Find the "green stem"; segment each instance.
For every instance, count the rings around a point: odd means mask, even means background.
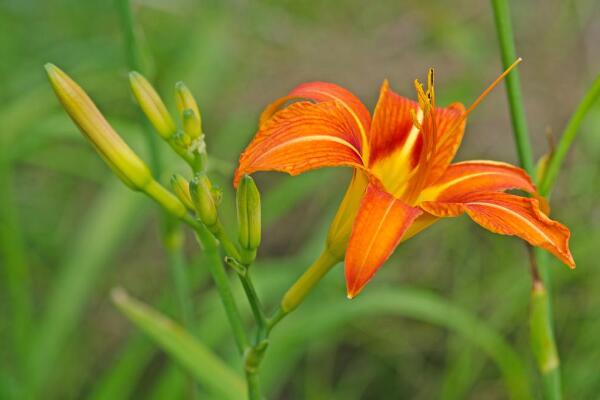
[[[246,371],[246,377],[248,389],[248,396],[249,400],[261,400],[262,398],[259,381],[258,371]]]
[[[545,297],[545,307],[538,311],[544,313],[545,324],[531,334],[531,345],[534,352],[539,348],[536,344],[542,341],[550,341],[552,346],[545,346],[544,351],[551,348],[555,349],[554,354],[556,362],[551,370],[545,369],[543,364],[537,363],[540,371],[544,385],[545,396],[549,399],[558,400],[562,399],[562,393],[560,379],[560,365],[558,353],[556,348],[551,306],[551,294],[549,288],[549,280],[546,271],[546,265],[541,265],[542,270],[539,285],[546,286]],[[524,106],[521,91],[518,71],[515,70],[506,77],[506,85],[515,142],[521,166],[532,176],[534,176],[533,154],[528,133]],[[503,65],[505,69],[517,58],[515,49],[514,38],[510,16],[510,12],[507,0],[492,0],[492,4]],[[532,253],[531,261],[532,271],[537,271],[537,263],[536,253]],[[537,272],[534,275],[534,289]]]
[[[519,70],[515,70],[506,76],[505,80],[513,130],[514,137],[520,162],[523,168],[533,177],[534,167],[532,151],[528,131],[522,95],[520,85]],[[513,31],[510,16],[510,12],[507,0],[492,0],[495,21],[501,53],[502,62],[505,69],[509,67],[517,58],[514,41]]]
[[[548,399],[559,399],[561,391],[560,388],[560,377],[559,360],[552,328],[551,313],[549,307],[548,293],[541,280],[534,281],[531,297],[530,324],[530,330],[532,349],[543,377],[544,390]]]
[[[215,239],[204,225],[200,224],[195,229],[197,239],[206,253],[208,260],[208,266],[215,283],[232,329],[238,350],[242,354],[249,344],[244,328],[241,316],[231,290],[229,281],[221,260],[218,250],[217,243]]]
[[[218,221],[214,226],[210,227],[210,230],[217,240],[219,241],[225,252],[229,257],[231,257],[240,263],[240,254],[236,246],[228,237],[220,221]]]
[[[240,275],[240,280],[258,326],[257,337],[257,342],[265,338],[268,332],[267,329],[268,325],[265,313],[253,283],[248,270],[246,270],[246,274]]]
[[[188,282],[187,268],[183,252],[183,233],[177,219],[163,211],[161,215],[162,234],[168,261],[169,269],[171,273],[178,302],[181,319],[184,326],[191,327],[192,307],[191,295]],[[139,71],[148,77],[148,59],[144,57],[139,41],[139,29],[133,15],[130,0],[117,0],[117,5],[122,24],[128,64],[130,69]],[[161,174],[161,162],[158,139],[148,121],[142,115],[141,120],[150,154],[150,165],[153,172],[158,178]],[[194,379],[190,378],[192,390],[192,398],[197,398],[196,387],[193,383]]]
[[[600,74],[599,74],[572,115],[564,131],[556,148],[551,156],[544,174],[538,186],[539,193],[543,196],[547,196],[550,192],[552,186],[561,167],[565,157],[570,147],[578,132],[584,118],[592,106],[600,96]]]
[[[305,298],[315,286],[339,261],[339,259],[331,254],[326,248],[317,259],[291,287],[285,294],[281,302],[281,311],[286,314],[292,311],[296,308],[303,302]],[[277,320],[277,321],[281,320],[282,316]]]
[[[132,11],[130,0],[117,0],[116,3],[123,30],[123,36],[125,48],[125,54],[127,58],[127,65],[133,70],[139,71],[142,73],[147,74],[149,61],[142,51],[142,48],[139,42],[139,29],[136,24]]]

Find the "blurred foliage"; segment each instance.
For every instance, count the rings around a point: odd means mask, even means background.
[[[44,76],[42,64],[51,60],[66,71],[86,88],[115,127],[140,154],[147,154],[127,82],[126,51],[116,7],[113,1],[37,0],[6,0],[0,3],[0,322],[0,398],[22,398],[24,387],[49,399],[80,398],[109,399],[183,397],[186,389],[184,373],[128,324],[109,302],[109,289],[119,285],[172,316],[176,300],[160,243],[157,213],[145,198],[122,189],[59,107]],[[151,0],[135,2],[135,15],[143,29],[145,61],[157,86],[174,110],[173,83],[182,79],[193,90],[201,106],[214,177],[224,190],[223,215],[232,217],[234,204],[230,181],[237,157],[254,132],[259,113],[266,104],[304,80],[327,80],[346,86],[372,106],[384,77],[401,93],[412,96],[412,79],[424,76],[429,65],[437,68],[439,103],[470,102],[501,70],[489,3],[470,0],[448,1],[348,1],[341,2],[250,0]],[[263,372],[269,398],[345,399],[374,398],[501,399],[507,396],[503,366],[494,356],[507,343],[485,337],[505,338],[530,377],[535,375],[526,325],[530,283],[524,245],[515,238],[495,237],[464,218],[444,221],[402,245],[357,301],[345,302],[341,267],[337,267],[299,311],[279,326]],[[552,260],[555,319],[567,398],[594,398],[600,390],[597,366],[600,359],[600,271],[595,269],[600,239],[600,106],[590,112],[553,192],[553,216],[572,228],[572,250],[579,267],[573,272]],[[518,52],[525,60],[520,68],[533,143],[538,158],[548,151],[547,135],[557,137],[600,66],[600,5],[596,0],[512,2]],[[256,175],[264,197],[264,241],[256,267],[257,286],[272,305],[318,252],[327,226],[349,178],[349,171],[318,171],[295,178],[276,174]],[[516,162],[505,96],[497,89],[472,115],[458,159],[489,159]],[[203,268],[202,256],[190,240],[187,252],[194,284],[196,334],[228,360],[236,356],[222,309]],[[429,302],[433,296],[454,311],[441,323],[431,316],[437,306],[411,306],[414,291]],[[475,322],[475,331],[458,331],[450,324],[458,314]],[[184,172],[165,150],[166,171]],[[532,391],[539,398],[538,383],[531,381]],[[331,314],[317,313],[327,304]],[[481,344],[492,339],[491,351]]]

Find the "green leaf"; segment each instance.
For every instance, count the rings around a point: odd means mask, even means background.
[[[131,297],[122,289],[115,289],[112,294],[112,298],[117,307],[140,329],[153,339],[160,347],[185,367],[209,390],[220,398],[235,399],[241,399],[245,397],[245,384],[240,376],[232,370],[208,348],[196,339],[182,327],[147,305]]]

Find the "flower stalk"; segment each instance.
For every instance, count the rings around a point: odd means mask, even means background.
[[[538,364],[544,386],[545,397],[549,399],[558,400],[562,399],[560,361],[555,341],[551,302],[551,294],[548,288],[549,277],[546,269],[546,265],[542,265],[543,271],[539,272],[538,267],[537,252],[529,248],[533,284],[532,285],[530,317],[530,343]],[[534,172],[533,156],[527,126],[518,73],[515,71],[507,77],[506,87],[517,152],[522,167],[533,176]],[[516,55],[510,12],[507,0],[492,0],[492,4],[501,54],[502,62],[506,66]],[[540,186],[540,192],[542,196],[547,195],[550,186],[543,181],[554,177],[546,170]],[[560,155],[554,162],[553,171],[557,170],[570,142],[564,144]],[[540,260],[546,260],[545,256]]]
[[[338,257],[333,256],[329,250],[325,249],[317,259],[313,263],[291,287],[284,295],[280,303],[281,309],[284,314],[287,314],[294,310],[303,302],[306,297],[315,286],[340,260]]]
[[[517,69],[506,77],[506,88],[515,142],[519,160],[522,167],[533,177],[534,171],[533,154],[528,130],[524,104],[520,84],[520,77]],[[510,10],[507,0],[492,0],[493,11],[500,49],[502,63],[505,69],[517,58],[513,30],[510,15]]]

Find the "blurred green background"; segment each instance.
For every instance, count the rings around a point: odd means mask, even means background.
[[[44,76],[43,63],[55,62],[87,90],[113,125],[140,154],[148,155],[138,111],[128,90],[126,45],[115,1],[49,1],[3,0],[0,11],[0,399],[21,398],[28,392],[45,399],[166,399],[186,397],[185,373],[124,319],[109,301],[110,288],[118,286],[173,316],[175,297],[162,249],[158,211],[144,196],[127,191],[110,173],[59,106]],[[470,102],[502,71],[490,6],[487,1],[311,1],[239,0],[233,1],[149,0],[134,2],[134,12],[143,40],[143,65],[169,105],[173,105],[173,84],[185,80],[200,102],[209,151],[214,160],[211,177],[224,188],[223,216],[233,216],[232,174],[238,155],[253,135],[261,108],[299,83],[311,80],[333,81],[350,89],[372,107],[384,77],[399,93],[413,97],[412,81],[436,67],[438,103]],[[534,397],[540,398],[539,384],[529,347],[527,326],[530,282],[525,247],[518,239],[494,236],[463,217],[441,222],[401,246],[357,300],[345,301],[342,267],[338,266],[299,310],[277,328],[262,373],[268,399],[504,399],[510,395],[504,380],[524,369]],[[579,268],[571,272],[557,261],[551,261],[557,339],[562,358],[566,399],[593,399],[600,393],[600,271],[597,267],[600,239],[600,107],[595,106],[587,117],[552,194],[553,217],[572,228],[571,247]],[[585,90],[600,69],[600,3],[596,0],[511,1],[525,102],[537,158],[549,151],[548,136],[557,139]],[[255,176],[263,194],[264,241],[255,270],[257,285],[267,304],[274,304],[321,249],[327,227],[346,186],[350,170],[320,170],[298,177],[262,173]],[[506,100],[502,85],[472,114],[458,159],[490,159],[517,163]],[[190,239],[186,251],[194,284],[195,334],[238,368],[239,363],[222,309],[195,245]],[[171,172],[185,172],[163,145],[164,183]]]

